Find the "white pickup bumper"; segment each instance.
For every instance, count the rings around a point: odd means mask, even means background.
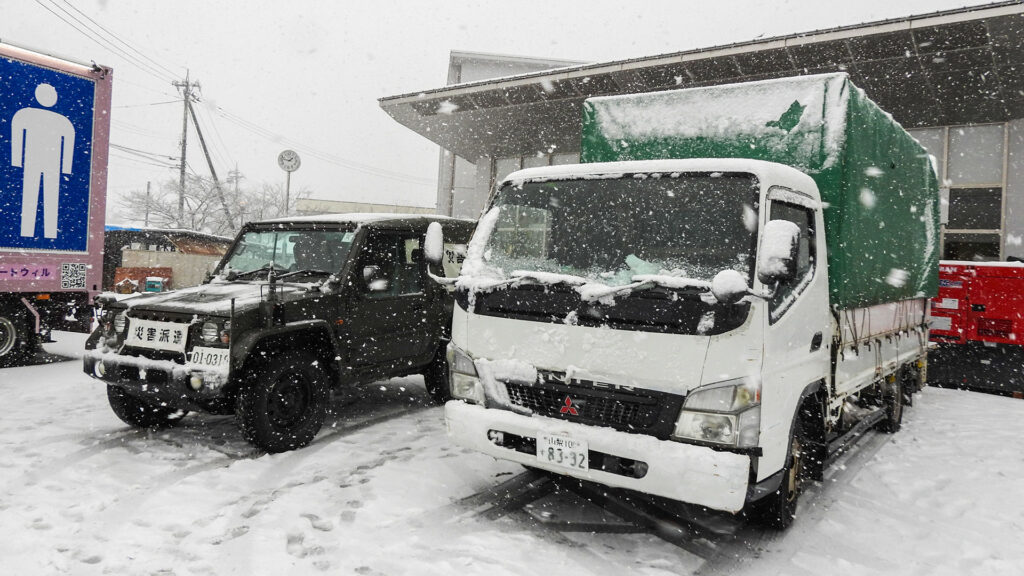
[[[496,457],[614,487],[619,487],[730,512],[737,512],[743,508],[747,491],[750,463],[749,456],[653,438],[649,436],[625,433],[609,428],[584,425],[540,416],[526,416],[503,410],[490,409],[451,400],[445,408],[448,435],[458,444]],[[541,461],[534,455],[497,445],[488,438],[489,430],[536,440],[539,434],[562,435],[587,442],[589,451],[644,462],[649,467],[641,479],[594,469],[586,470],[571,469]]]

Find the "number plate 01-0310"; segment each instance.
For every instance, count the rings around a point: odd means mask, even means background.
[[[548,435],[542,434],[537,436],[537,459],[542,462],[552,464],[574,470],[589,470],[587,442],[560,435]]]

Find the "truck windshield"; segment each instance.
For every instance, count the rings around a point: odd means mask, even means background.
[[[720,270],[737,269],[749,282],[753,261],[758,183],[751,174],[677,174],[636,174],[615,178],[531,182],[503,187],[497,198],[498,217],[482,256],[492,276],[516,277],[526,270],[563,275],[613,287],[651,278],[659,285],[678,284],[664,279],[687,279],[698,285],[710,281]]]
[[[259,271],[273,269],[282,274],[293,273],[297,277],[304,275],[321,275],[339,272],[347,257],[354,237],[354,232],[333,230],[252,230],[244,233],[232,247],[221,268],[220,273],[230,273],[238,276]]]

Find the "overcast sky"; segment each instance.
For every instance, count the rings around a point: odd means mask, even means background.
[[[390,119],[378,106],[377,98],[439,87],[445,84],[449,51],[458,50],[595,62],[637,57],[919,14],[988,2],[965,0],[859,0],[681,1],[596,0],[438,1],[207,1],[0,0],[0,41],[110,66],[115,70],[111,142],[173,159],[179,155],[182,110],[179,95],[169,82],[188,73],[201,83],[202,104],[196,109],[222,180],[237,165],[249,185],[285,179],[275,160],[282,149],[293,148],[303,157],[302,167],[293,175],[292,186],[310,188],[315,198],[433,206],[436,192],[437,146]],[[109,191],[113,196],[178,177],[176,170],[119,149],[111,153]],[[188,164],[201,174],[209,174],[194,132],[189,135]],[[107,46],[109,41],[135,57],[133,61]],[[83,33],[88,27],[104,39],[96,42]]]

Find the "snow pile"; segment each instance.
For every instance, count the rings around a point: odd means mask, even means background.
[[[803,495],[795,524],[782,535],[747,525],[734,537],[707,536],[678,547],[646,533],[622,533],[622,520],[562,491],[516,509],[508,506],[507,493],[497,487],[525,472],[521,466],[452,446],[445,434],[441,407],[431,406],[418,376],[382,382],[361,389],[355,401],[336,400],[323,430],[309,448],[274,456],[259,453],[242,440],[231,417],[187,416],[178,428],[153,433],[128,428],[109,411],[103,384],[82,374],[79,361],[0,370],[0,389],[7,410],[0,422],[0,534],[4,574],[353,574],[507,576],[552,572],[601,576],[663,576],[688,574],[877,576],[938,575],[1018,576],[1024,563],[1024,500],[1018,497],[1024,464],[1020,454],[1024,401],[967,392],[927,388],[905,413],[903,430],[893,436],[872,433],[826,471],[826,478]],[[60,333],[49,352],[82,344]],[[562,521],[589,519],[586,530],[564,530]],[[703,544],[711,551],[705,558],[691,552]]]

